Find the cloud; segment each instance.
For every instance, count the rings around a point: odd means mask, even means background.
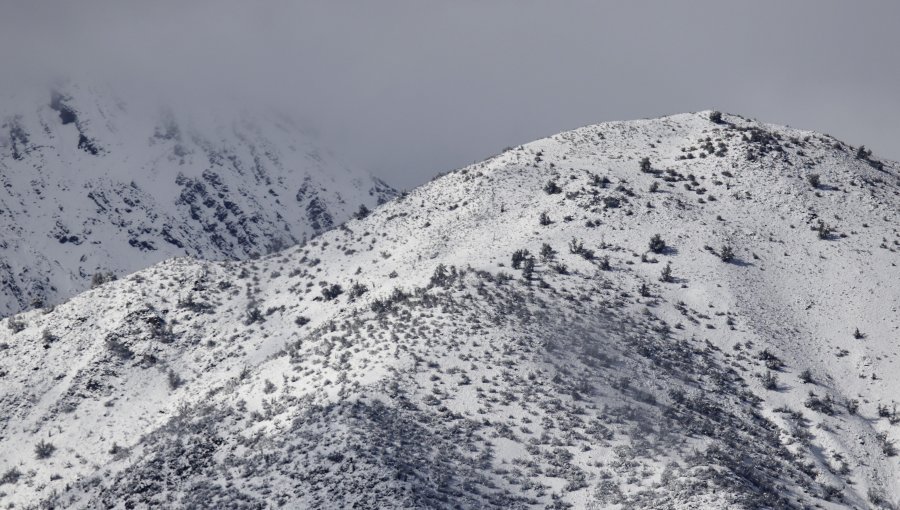
[[[701,0],[685,3],[659,0],[627,2],[504,0],[438,2],[433,0],[325,1],[304,0],[105,2],[89,0],[76,2],[5,2],[0,9],[0,57],[5,69],[21,69],[14,76],[74,73],[94,77],[115,76],[198,97],[225,96],[300,112],[338,154],[400,186],[415,186],[437,173],[481,159],[506,147],[584,124],[714,108],[829,133],[871,147],[883,156],[900,160],[899,137],[900,35],[891,24],[900,16],[900,3],[879,0],[863,4],[823,0],[736,2]]]

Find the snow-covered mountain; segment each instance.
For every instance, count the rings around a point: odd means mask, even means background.
[[[897,344],[900,339],[900,166],[821,134],[758,123],[736,116],[704,112],[649,120],[599,124],[536,141],[442,177],[305,243],[256,260],[213,262],[180,257],[91,290],[50,310],[34,310],[0,322],[0,506],[59,508],[895,508],[900,498],[895,403],[900,387]]]
[[[288,118],[244,113],[218,118],[177,107],[162,109],[124,100],[108,87],[87,87],[69,83],[52,92],[42,91],[5,98],[0,106],[0,180],[0,317],[40,304],[53,304],[88,288],[95,275],[124,275],[178,255],[209,259],[245,259],[296,244],[349,218],[363,204],[370,208],[394,195],[388,185],[364,173],[354,172],[317,147],[313,139]]]

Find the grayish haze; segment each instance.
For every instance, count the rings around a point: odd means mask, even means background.
[[[195,94],[197,98],[228,97],[243,104],[258,102],[301,113],[337,155],[403,189],[417,185],[437,174],[485,158],[509,146],[587,124],[714,108],[772,122],[825,132],[854,144],[866,144],[880,156],[900,160],[900,2],[811,0],[697,1],[463,0],[444,1],[420,0],[283,0],[19,2],[0,0],[0,52],[3,86],[12,86],[10,78],[48,73],[127,76],[160,89]]]

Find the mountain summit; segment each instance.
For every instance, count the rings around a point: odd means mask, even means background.
[[[0,322],[0,504],[54,508],[767,508],[892,508],[900,499],[896,415],[900,240],[900,166],[825,135],[756,122],[733,115],[704,112],[590,126],[513,148],[487,161],[455,171],[294,247],[246,262],[173,259],[86,292],[50,310],[33,310]]]
[[[30,307],[53,304],[88,288],[91,282],[129,273],[178,255],[209,259],[244,259],[277,251],[346,220],[363,205],[371,207],[392,197],[394,191],[376,178],[350,170],[321,149],[286,116],[239,114],[226,118],[202,115],[185,108],[160,109],[126,101],[109,88],[85,87],[69,83],[51,92],[4,100],[0,122],[0,228],[4,233],[0,247],[0,315],[8,315]]]

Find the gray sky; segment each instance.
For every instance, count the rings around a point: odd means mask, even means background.
[[[270,102],[301,113],[330,147],[352,165],[365,168],[398,187],[410,188],[437,174],[485,158],[507,147],[582,125],[712,108],[831,134],[853,144],[866,144],[880,156],[900,160],[900,1],[765,0],[618,1],[544,0],[246,0],[129,2],[93,1],[42,3],[53,8],[16,9],[12,0],[0,0],[1,57],[66,70],[68,66],[94,71],[150,70],[161,86],[237,92],[245,100]]]

